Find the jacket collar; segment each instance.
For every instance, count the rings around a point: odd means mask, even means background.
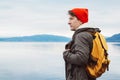
[[[73,37],[74,39],[75,37],[75,35],[81,32],[89,32],[93,33],[97,32],[101,32],[102,31],[98,28],[86,27],[81,26],[83,27],[79,28],[74,32]]]
[[[85,24],[80,25],[76,30],[83,28],[86,28],[88,25],[88,23],[83,23]]]

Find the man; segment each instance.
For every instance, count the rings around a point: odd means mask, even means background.
[[[92,49],[93,43],[92,44],[93,38],[93,37],[90,33],[90,32],[101,31],[97,28],[91,28],[83,26],[88,22],[88,9],[84,8],[75,8],[73,9],[68,11],[69,16],[69,20],[68,24],[70,25],[70,29],[75,32],[72,38],[72,42],[71,40],[67,45],[66,43],[65,50],[63,53],[63,57],[65,61],[66,76],[66,80],[96,80],[96,79],[89,76],[86,69],[86,65],[88,64],[89,60],[89,56]]]

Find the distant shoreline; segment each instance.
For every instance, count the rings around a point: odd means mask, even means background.
[[[12,37],[4,38],[0,38],[0,42],[68,42],[72,39],[71,38],[63,36],[53,35],[46,34],[42,34],[40,35],[36,35],[28,36],[24,36],[20,37],[22,36],[18,37]],[[106,40],[108,42],[120,42],[120,33],[118,34],[116,34],[111,37],[107,37]]]
[[[62,36],[54,35],[42,34],[44,35],[36,35],[30,36],[16,37],[2,38],[0,38],[0,42],[67,42],[71,40],[70,38]]]

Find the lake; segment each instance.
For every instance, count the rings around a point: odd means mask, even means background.
[[[33,42],[0,42],[0,80],[65,80],[65,73],[64,62],[63,58],[62,53],[64,49],[64,45],[67,44],[62,42],[58,43],[50,42],[49,43]],[[109,57],[111,60],[110,66],[109,67],[109,71],[108,71],[99,78],[96,80],[120,80],[120,43],[108,43],[109,47]]]

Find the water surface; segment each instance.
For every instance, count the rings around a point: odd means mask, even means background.
[[[63,53],[65,43],[49,43],[31,42],[10,42],[1,42],[0,45],[0,80],[65,80],[65,76],[64,61],[62,55],[62,51]],[[120,69],[119,71],[120,65],[120,47],[119,45],[120,43],[108,43],[109,47],[109,57],[111,60],[110,66],[108,71],[104,74],[103,73],[102,77],[98,78],[98,80],[120,80]]]

